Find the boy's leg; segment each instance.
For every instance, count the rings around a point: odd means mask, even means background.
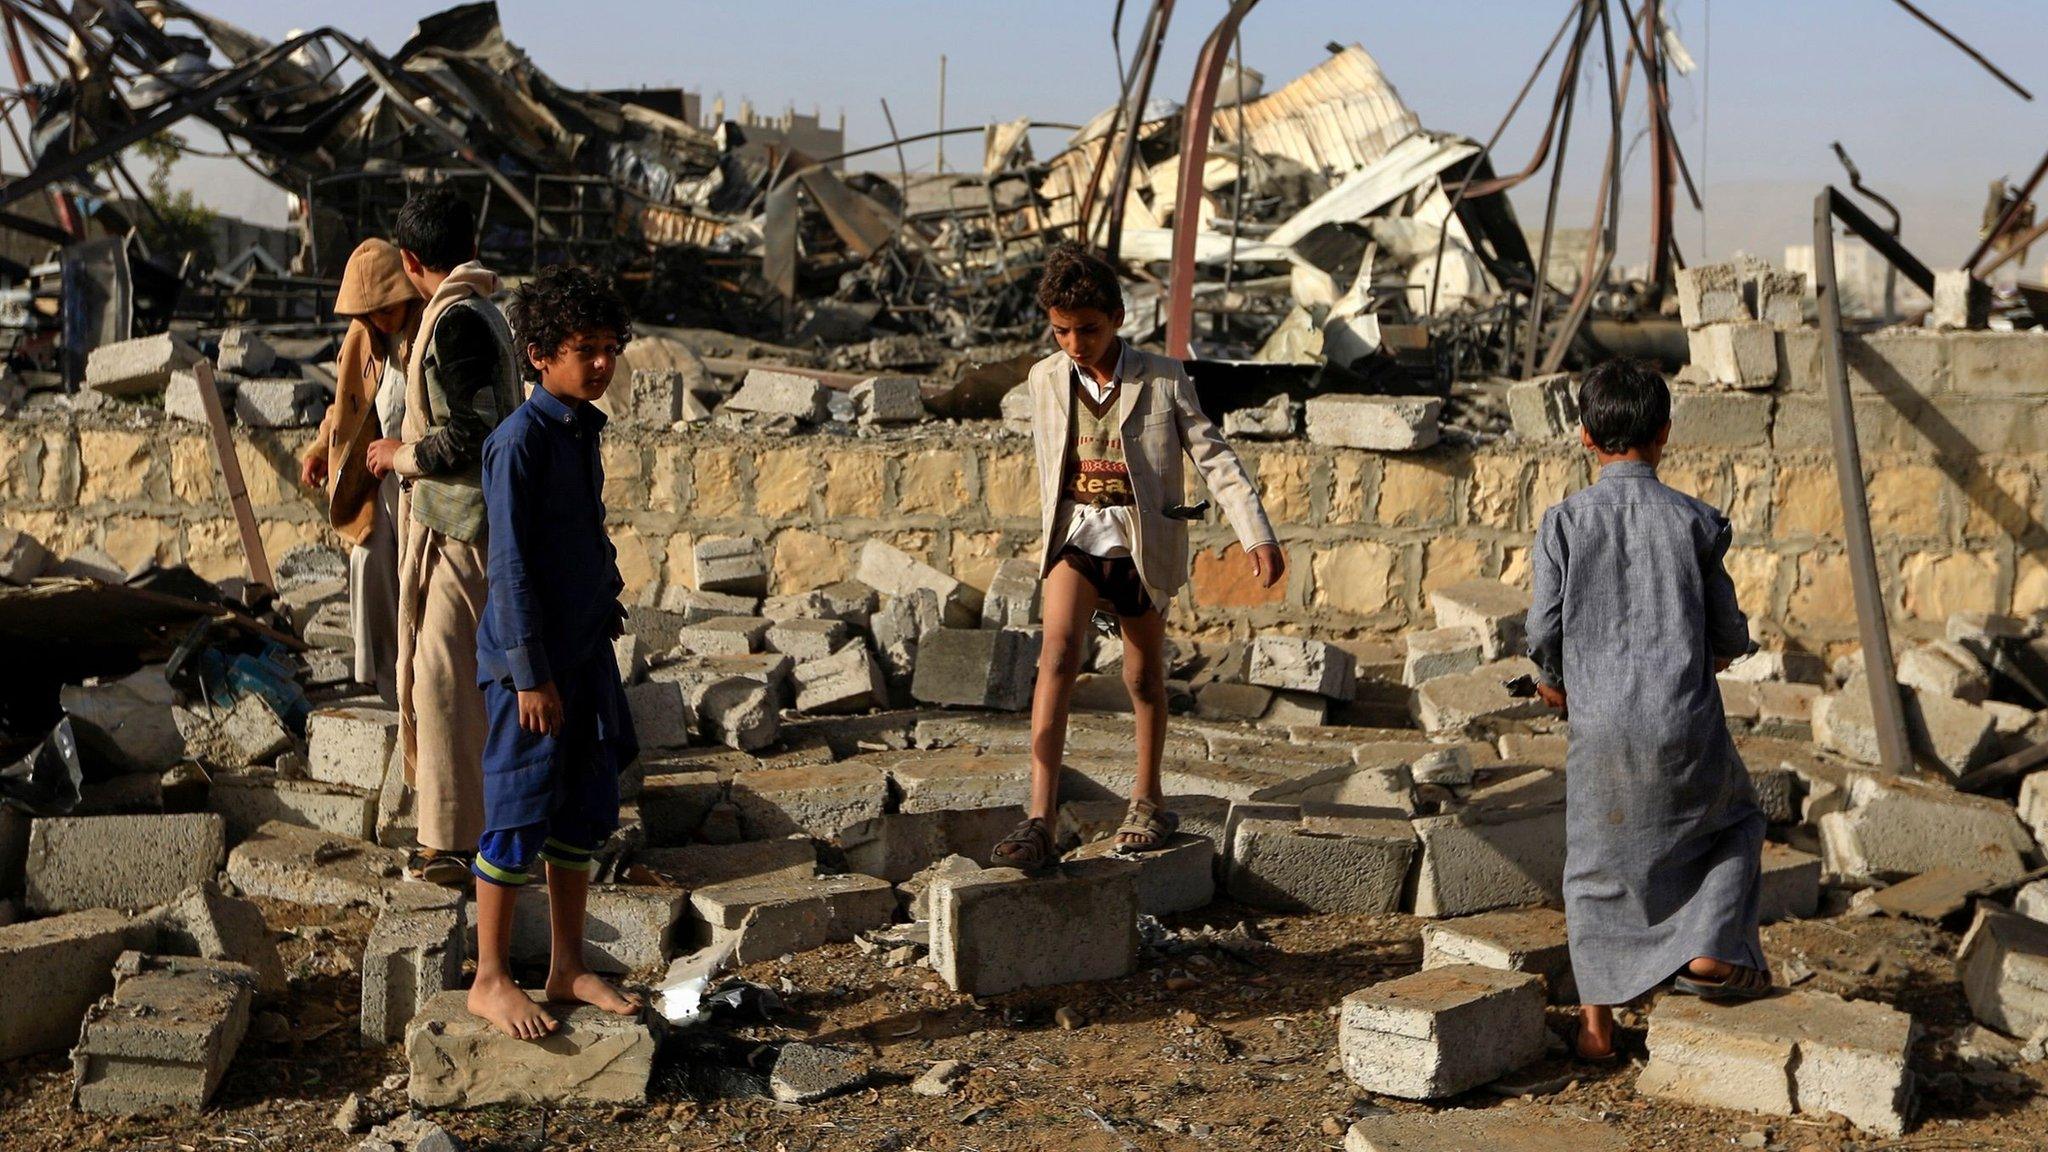
[[[1120,621],[1124,644],[1123,677],[1133,705],[1136,731],[1137,763],[1132,799],[1158,804],[1162,801],[1160,773],[1168,719],[1165,658],[1165,616],[1156,609],[1137,617],[1122,617]],[[1119,837],[1120,842],[1137,843],[1135,837]]]
[[[555,1030],[558,1023],[520,988],[511,974],[509,952],[518,893],[528,880],[527,867],[536,852],[544,830],[538,827],[486,833],[477,851],[473,865],[476,878],[477,924],[477,971],[467,998],[467,1009],[514,1038],[536,1040]]]
[[[1045,578],[1042,591],[1043,638],[1032,707],[1032,784],[1029,816],[1044,820],[1049,828],[1056,822],[1060,771],[1063,760],[1073,685],[1079,672],[1091,622],[1099,597],[1095,588],[1075,567],[1059,562]]]
[[[476,633],[487,590],[482,552],[473,544],[431,533],[413,651],[412,696],[416,742],[415,780],[419,843],[433,853],[463,855],[473,851],[484,825],[482,765],[488,725],[483,694],[477,687]]]
[[[1603,1059],[1614,1052],[1613,1019],[1612,1007],[1603,1005],[1582,1005],[1580,1009],[1580,1031],[1574,1042],[1574,1053],[1584,1059]]]
[[[623,994],[589,969],[583,955],[590,862],[590,853],[551,839],[542,850],[546,865],[551,939],[550,966],[545,988],[547,997],[551,1002],[586,1003],[617,1015],[634,1015],[642,1009],[641,999]]]

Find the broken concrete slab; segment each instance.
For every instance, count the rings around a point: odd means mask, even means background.
[[[227,855],[226,878],[243,894],[315,906],[382,905],[388,888],[402,879],[405,853],[277,821],[264,825]]]
[[[1849,778],[1843,809],[1820,816],[1818,822],[1825,872],[1837,882],[1852,886],[1892,882],[1945,866],[1983,870],[2003,880],[2023,875],[2035,844],[2008,804],[1996,799],[1965,794],[1919,781],[1858,772]]]
[[[1945,867],[1920,874],[1886,887],[1858,894],[1856,907],[1877,914],[1916,919],[1937,924],[1966,907],[1977,894],[1995,888],[1999,880],[1990,874],[1976,870]]]
[[[1227,889],[1232,898],[1252,906],[1278,910],[1372,915],[1398,910],[1418,846],[1413,830],[1397,812],[1328,805],[1245,804],[1233,806],[1228,833]]]
[[[1569,375],[1558,373],[1510,385],[1507,392],[1509,414],[1517,439],[1539,443],[1558,439],[1577,432],[1579,414]]]
[[[829,656],[800,663],[794,669],[795,707],[799,712],[816,715],[853,713],[886,706],[888,702],[888,684],[881,665],[861,641],[854,640]]]
[[[916,653],[910,694],[918,703],[1018,711],[1028,709],[1035,680],[1041,634],[1036,630],[955,628],[943,627],[921,636]]]
[[[256,975],[258,998],[272,1001],[283,997],[288,989],[288,977],[275,942],[260,909],[253,902],[222,894],[211,881],[185,890],[178,898],[147,916],[156,933],[156,950],[162,953],[236,962],[247,967]]]
[[[933,885],[931,963],[950,989],[976,996],[991,996],[1021,988],[1120,978],[1134,969],[1137,960],[1138,866],[1124,860],[1098,859],[1066,863],[1044,877],[1032,878],[1013,868],[991,868],[969,875],[937,880]]]
[[[714,946],[733,945],[736,963],[745,964],[812,950],[834,942],[849,942],[861,933],[888,925],[898,907],[894,887],[885,879],[857,874],[827,876],[750,878],[701,888],[689,896],[690,913],[699,926],[698,943]]]
[[[231,770],[270,762],[295,746],[295,739],[263,697],[251,693],[240,696],[231,707],[173,708],[173,720],[185,741],[187,755],[210,765]]]
[[[1483,656],[1489,661],[1521,655],[1526,645],[1526,621],[1531,602],[1530,592],[1522,588],[1499,580],[1473,578],[1430,591],[1428,599],[1439,629],[1470,628],[1481,636]]]
[[[1494,723],[1545,715],[1549,708],[1537,697],[1516,697],[1507,690],[1506,682],[1522,675],[1536,675],[1535,664],[1525,659],[1511,659],[1484,665],[1469,673],[1440,677],[1417,687],[1411,698],[1411,713],[1418,725],[1433,736],[1466,732]]]
[[[764,634],[763,641],[769,650],[787,655],[797,664],[831,657],[845,646],[849,629],[842,621],[827,619],[797,618],[771,623]]]
[[[176,726],[172,710],[178,696],[165,679],[163,665],[151,665],[123,678],[90,686],[63,685],[58,702],[75,724],[87,724],[102,734],[134,770],[160,772],[185,757],[185,739]]]
[[[1713,323],[1690,329],[1687,333],[1691,365],[1713,383],[1745,390],[1770,388],[1778,377],[1777,333],[1771,324],[1745,319]]]
[[[1676,275],[1681,321],[1688,330],[1712,324],[1741,322],[1753,319],[1744,298],[1740,273],[1733,264],[1711,264],[1682,269]]]
[[[1760,923],[1771,923],[1786,919],[1810,919],[1818,912],[1823,865],[1821,858],[1774,842],[1766,842],[1762,852],[1759,904]]]
[[[1005,561],[997,567],[983,599],[981,625],[985,629],[1028,628],[1038,623],[1041,590],[1042,586],[1037,564],[1029,559],[1014,558]]]
[[[1693,997],[1664,996],[1649,1014],[1649,1061],[1636,1082],[1637,1092],[1694,1105],[1785,1115],[1839,1114],[1860,1127],[1885,1135],[1900,1136],[1912,1109],[1913,1081],[1906,1062],[1916,1028],[1912,1017],[1875,1001],[1848,1001],[1826,993],[1801,990],[1741,1003],[1709,1003]]]
[[[0,988],[7,988],[7,1010],[0,1013],[0,1063],[35,1053],[66,1049],[77,1040],[80,1021],[91,1004],[114,987],[113,964],[124,951],[155,947],[154,924],[110,909],[93,909],[0,926]]]
[[[378,794],[309,781],[284,779],[271,775],[242,775],[222,773],[213,776],[207,794],[207,809],[224,817],[230,842],[237,842],[272,820],[300,825],[355,839],[375,840]]]
[[[1315,444],[1382,451],[1416,451],[1432,447],[1440,437],[1439,418],[1442,402],[1434,397],[1416,397],[1342,394],[1311,397],[1304,405],[1308,439]]]
[[[1351,993],[1342,1002],[1339,1026],[1339,1051],[1346,1078],[1370,1092],[1425,1101],[1450,1096],[1490,1081],[1538,1059],[1544,1053],[1544,982],[1536,975],[1466,964],[1429,969]]]
[[[328,402],[328,391],[321,384],[297,379],[258,379],[237,381],[234,394],[233,411],[237,422],[251,428],[291,428],[310,427],[319,424]]]
[[[467,952],[462,911],[453,905],[435,908],[386,908],[379,916],[365,944],[361,966],[360,1033],[367,1044],[381,1046],[402,1041],[407,1025],[440,993],[461,987],[463,962]]]
[[[114,991],[87,1011],[72,1057],[75,1105],[82,1111],[103,1115],[128,1116],[203,1109],[219,1085],[249,1025],[257,981],[254,971],[236,963],[181,957],[148,957],[128,951],[116,961]]]
[[[204,359],[198,351],[179,337],[167,332],[155,335],[100,345],[92,350],[87,361],[85,383],[87,387],[110,396],[137,396],[163,391],[175,370],[191,368]]]
[[[1957,967],[1974,1018],[2015,1038],[2028,1039],[2048,1028],[2048,924],[1980,902],[1975,919],[1959,947]]]
[[[1463,626],[1412,631],[1406,635],[1406,653],[1402,673],[1402,684],[1414,688],[1438,677],[1464,674],[1474,671],[1485,662],[1486,637],[1477,629]]]
[[[945,624],[956,627],[970,627],[978,620],[977,606],[971,603],[973,593],[957,579],[880,540],[871,538],[863,543],[854,577],[885,597],[905,597],[924,589],[935,595]]]
[[[859,423],[866,425],[914,423],[924,419],[926,414],[920,382],[916,378],[905,376],[876,376],[860,381],[849,391]]]
[[[1156,917],[1205,907],[1214,899],[1217,846],[1210,839],[1178,831],[1154,850],[1126,855],[1118,853],[1114,837],[1084,844],[1064,857],[1069,861],[1109,858],[1132,861],[1140,869],[1137,883],[1140,912]]]
[[[1913,646],[1899,657],[1896,672],[1898,682],[1917,691],[1982,704],[1988,696],[1991,687],[1990,676],[1977,655],[1961,642],[1944,639]]]
[[[881,816],[887,803],[888,779],[883,770],[870,763],[853,761],[746,772],[732,782],[730,796],[749,839],[766,839],[801,833],[829,841],[844,829]]]
[[[465,992],[449,991],[434,997],[406,1029],[405,1048],[409,1071],[408,1097],[415,1106],[429,1108],[471,1108],[497,1104],[557,1106],[645,1104],[658,1038],[651,1015],[618,1016],[590,1006],[547,1005],[559,1027],[539,1042],[514,1039],[467,1012]]]
[[[642,849],[635,854],[634,864],[649,869],[686,892],[737,881],[806,878],[816,873],[817,850],[810,838],[801,836],[730,844],[700,844]]]
[[[700,591],[759,598],[767,594],[769,579],[769,565],[766,551],[759,539],[747,536],[727,538],[699,539],[692,550],[695,587]]]
[[[585,964],[594,971],[615,974],[661,968],[675,955],[675,931],[689,895],[681,890],[645,885],[591,884],[588,891],[583,953]],[[548,894],[544,883],[533,883],[520,891],[516,904],[510,951],[515,962],[545,963],[550,951]]]
[[[1544,978],[1551,1003],[1575,1003],[1576,995],[1564,914],[1556,909],[1538,907],[1509,909],[1423,924],[1423,970],[1465,964],[1533,974]]]
[[[208,881],[219,871],[226,848],[226,831],[223,819],[215,813],[39,818],[31,824],[25,875],[26,906],[39,913],[74,911],[95,908],[139,908],[172,900],[187,888]]]
[[[1322,641],[1292,636],[1259,636],[1252,641],[1247,679],[1251,684],[1274,689],[1310,693],[1337,700],[1350,700],[1356,692],[1356,660],[1348,651]]]

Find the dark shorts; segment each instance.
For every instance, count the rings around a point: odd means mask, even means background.
[[[1095,589],[1099,596],[1120,618],[1138,618],[1157,610],[1132,557],[1101,558],[1070,546],[1062,548],[1055,562],[1073,568]]]

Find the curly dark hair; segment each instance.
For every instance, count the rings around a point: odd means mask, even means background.
[[[1100,254],[1070,239],[1055,246],[1048,255],[1042,270],[1036,292],[1036,300],[1041,309],[1071,311],[1092,308],[1112,317],[1122,310],[1123,304],[1118,274],[1114,266]]]
[[[539,379],[526,350],[535,347],[543,358],[554,356],[569,339],[582,332],[614,332],[622,347],[632,339],[631,323],[624,302],[606,278],[588,268],[575,265],[556,265],[545,269],[514,291],[508,310],[522,371],[531,379]]]
[[[400,248],[413,254],[428,271],[443,273],[475,258],[477,251],[477,217],[473,205],[450,186],[444,184],[428,187],[410,196],[399,210],[393,229],[392,242]]]

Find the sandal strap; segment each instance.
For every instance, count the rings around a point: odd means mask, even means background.
[[[1051,857],[1053,845],[1050,831],[1043,819],[1034,817],[1026,819],[995,845],[998,850],[1007,845],[1016,845],[1027,848],[1036,860],[1041,862]]]

